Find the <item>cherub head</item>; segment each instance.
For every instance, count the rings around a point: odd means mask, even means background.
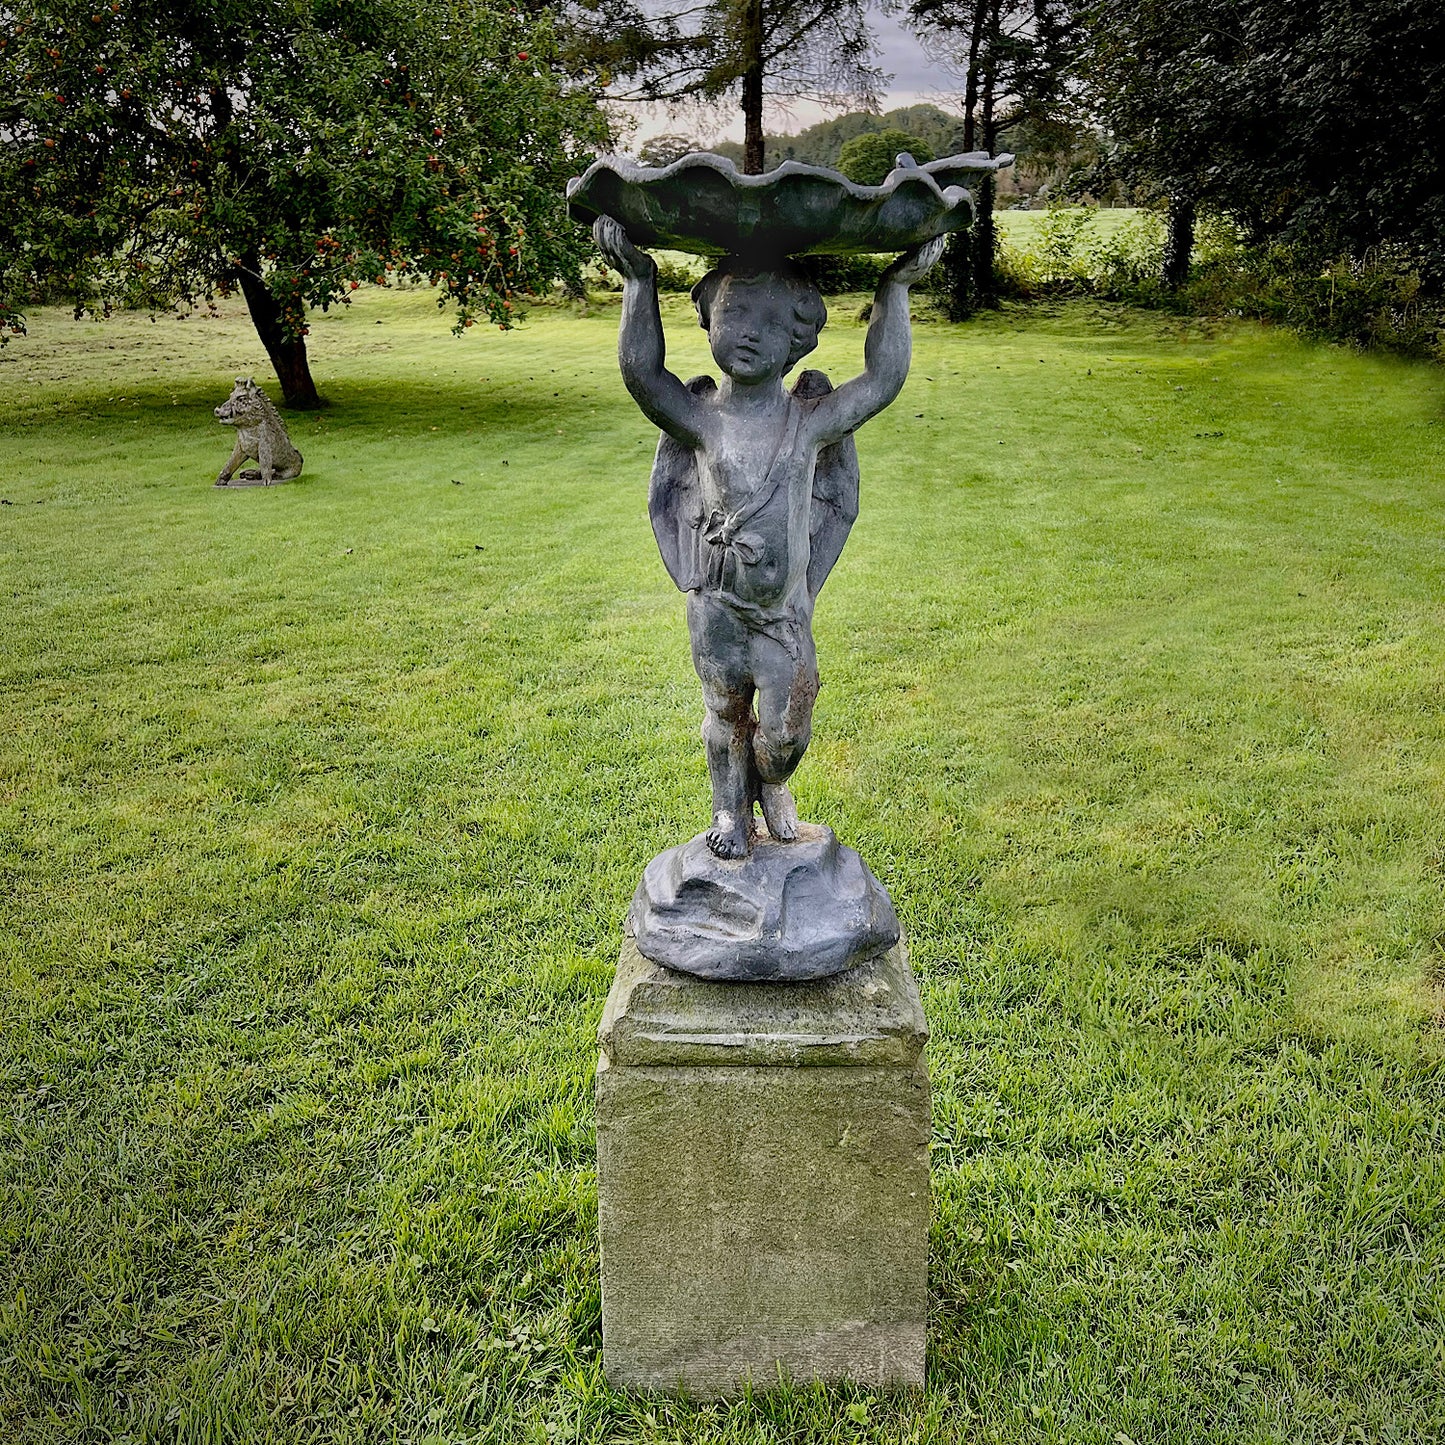
[[[694,286],[691,293],[701,325],[708,333],[711,351],[719,367],[736,381],[755,383],[782,376],[815,347],[828,313],[820,293],[802,271],[788,261],[763,267],[729,256]]]

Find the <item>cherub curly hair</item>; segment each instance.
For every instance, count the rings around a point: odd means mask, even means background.
[[[762,265],[729,255],[692,287],[690,294],[696,309],[700,326],[705,330],[710,328],[711,308],[725,281],[733,279],[748,282],[775,280],[785,285],[791,299],[794,322],[792,343],[787,364],[788,370],[817,347],[819,333],[827,321],[827,309],[820,292],[803,271],[790,261]]]

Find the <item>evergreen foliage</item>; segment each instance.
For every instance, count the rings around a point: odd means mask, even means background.
[[[1043,148],[1051,161],[1077,147],[1077,127],[1072,121],[1069,80],[1076,22],[1070,0],[911,0],[906,9],[911,24],[931,45],[950,57],[963,86],[963,150],[999,151],[1004,131],[1017,127]],[[957,242],[943,272],[956,288],[944,305],[949,314],[962,317],[975,307],[996,305],[996,238],[992,214],[997,188],[993,176],[981,178],[975,192],[978,220],[968,244]]]
[[[635,0],[573,0],[566,9],[572,54],[577,61],[611,76],[613,96],[624,101],[711,106],[737,99],[745,121],[742,168],[755,174],[767,168],[762,115],[767,94],[832,103],[874,103],[885,77],[876,65],[866,0],[705,0],[701,5],[645,4]]]
[[[695,137],[684,133],[666,133],[651,138],[642,144],[638,151],[638,158],[645,166],[664,167],[690,154],[707,151],[709,147]]]

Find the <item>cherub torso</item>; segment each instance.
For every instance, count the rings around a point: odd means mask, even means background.
[[[706,441],[696,452],[703,505],[704,556],[710,563],[710,589],[757,607],[776,608],[806,600],[811,496],[817,449],[810,436],[806,403],[786,394],[782,407],[762,416],[740,413],[719,405],[713,415]]]

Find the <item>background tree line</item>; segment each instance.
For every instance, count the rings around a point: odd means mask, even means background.
[[[1120,195],[1168,209],[1169,233],[1157,286],[1165,296],[1189,287],[1199,218],[1227,222],[1241,242],[1240,285],[1312,284],[1382,271],[1422,298],[1445,297],[1445,10],[1434,0],[896,0],[897,9],[956,77],[958,114],[924,105],[876,114],[882,84],[864,0],[563,0],[557,5],[456,0],[410,6],[390,0],[25,0],[0,7],[0,335],[22,329],[25,305],[65,298],[80,313],[242,292],[291,406],[318,403],[304,347],[308,310],[342,303],[358,284],[409,274],[429,278],[459,328],[481,319],[508,326],[518,297],[562,279],[577,287],[591,243],[564,215],[564,180],[617,140],[613,105],[631,98],[686,107],[740,106],[746,138],[732,153],[751,172],[795,158],[878,180],[891,146],[923,154],[1009,149],[1058,196]],[[979,225],[947,255],[945,301],[955,317],[999,297],[992,182],[979,186]],[[790,137],[768,137],[763,122],[769,96],[818,99],[851,112]],[[655,138],[647,158],[664,161],[690,138]]]
[[[1337,262],[1359,273],[1382,269],[1434,298],[1445,294],[1445,12],[1435,0],[895,0],[894,5],[933,53],[947,62],[957,84],[958,118],[927,106],[877,116],[868,108],[788,137],[767,137],[761,123],[766,93],[869,102],[879,89],[862,6],[833,7],[826,28],[802,0],[722,0],[699,8],[622,0],[582,0],[578,12],[605,18],[613,38],[590,54],[624,79],[621,93],[677,103],[738,97],[748,136],[736,159],[753,172],[792,159],[839,166],[846,143],[893,128],[926,150],[1013,150],[1035,178],[1046,176],[1056,197],[1120,196],[1167,211],[1168,231],[1157,282],[1166,297],[1189,282],[1198,219],[1210,216],[1235,228],[1247,263],[1308,284]],[[948,309],[955,317],[996,301],[1000,287],[991,180],[979,186],[979,225],[951,245],[946,264]],[[807,42],[791,51],[749,41],[753,30],[768,37],[802,34]],[[657,161],[690,145],[652,145]],[[859,175],[875,180],[876,155]]]

